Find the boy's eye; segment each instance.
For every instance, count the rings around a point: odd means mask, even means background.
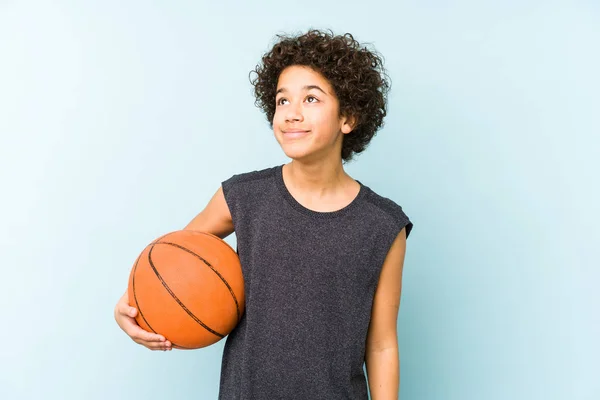
[[[309,103],[313,103],[318,100],[317,98],[311,95],[310,95],[305,98],[307,99],[313,99],[316,101],[309,101]],[[283,101],[287,101],[287,99],[285,98],[280,98],[276,103],[277,105],[281,105]]]

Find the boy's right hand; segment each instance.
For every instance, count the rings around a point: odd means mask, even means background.
[[[136,308],[130,306],[128,300],[128,293],[127,290],[120,299],[115,307],[114,313],[115,319],[120,328],[135,342],[152,350],[172,350],[172,344],[161,335],[146,331],[139,326],[136,321],[135,318],[138,312]]]

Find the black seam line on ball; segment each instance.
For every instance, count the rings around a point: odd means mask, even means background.
[[[167,291],[171,296],[190,317],[207,330],[212,333],[221,338],[226,336],[214,330],[208,326],[204,323],[190,311],[169,287],[157,270],[152,261],[151,255],[154,248],[156,244],[170,244],[172,243],[159,242],[155,242],[151,247],[148,256],[148,260],[151,267],[162,284]],[[174,245],[188,251],[190,251],[179,246]]]
[[[201,260],[203,262],[218,276],[228,289],[235,303],[238,322],[239,322],[241,316],[240,313],[239,304],[236,296],[233,290],[229,284],[221,274],[206,260],[199,255],[188,249],[182,246],[175,243],[169,242],[164,242],[158,241],[153,244],[165,244],[173,246],[185,251]]]
[[[139,313],[142,318],[147,325],[152,331],[152,332],[156,333],[156,332],[149,323],[145,317],[139,304],[136,293],[135,276],[136,276],[137,268],[141,254],[137,259],[134,266],[134,271],[132,281],[133,292],[134,296],[134,300]]]
[[[152,331],[153,333],[158,334],[152,327],[149,323],[147,319],[145,317],[140,307],[136,294],[135,278],[137,269],[137,267],[141,254],[139,255],[135,263],[134,268],[132,280],[132,287],[134,296],[134,300],[139,313],[142,318],[147,325]],[[171,345],[179,347],[183,349],[190,349],[176,344],[171,341]]]

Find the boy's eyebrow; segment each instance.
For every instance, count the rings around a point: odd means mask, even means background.
[[[327,94],[322,88],[317,85],[306,85],[301,89],[306,90],[316,89],[318,90],[327,95]],[[287,92],[287,89],[283,87],[276,91],[276,95],[279,93]]]

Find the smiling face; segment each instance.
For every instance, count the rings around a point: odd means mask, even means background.
[[[341,157],[341,151],[343,135],[351,132],[352,128],[347,118],[339,116],[339,103],[332,87],[326,78],[309,67],[301,66],[291,66],[284,69],[279,77],[275,101],[276,105],[273,121],[273,129],[275,137],[288,157],[297,160],[313,161],[333,157]]]

